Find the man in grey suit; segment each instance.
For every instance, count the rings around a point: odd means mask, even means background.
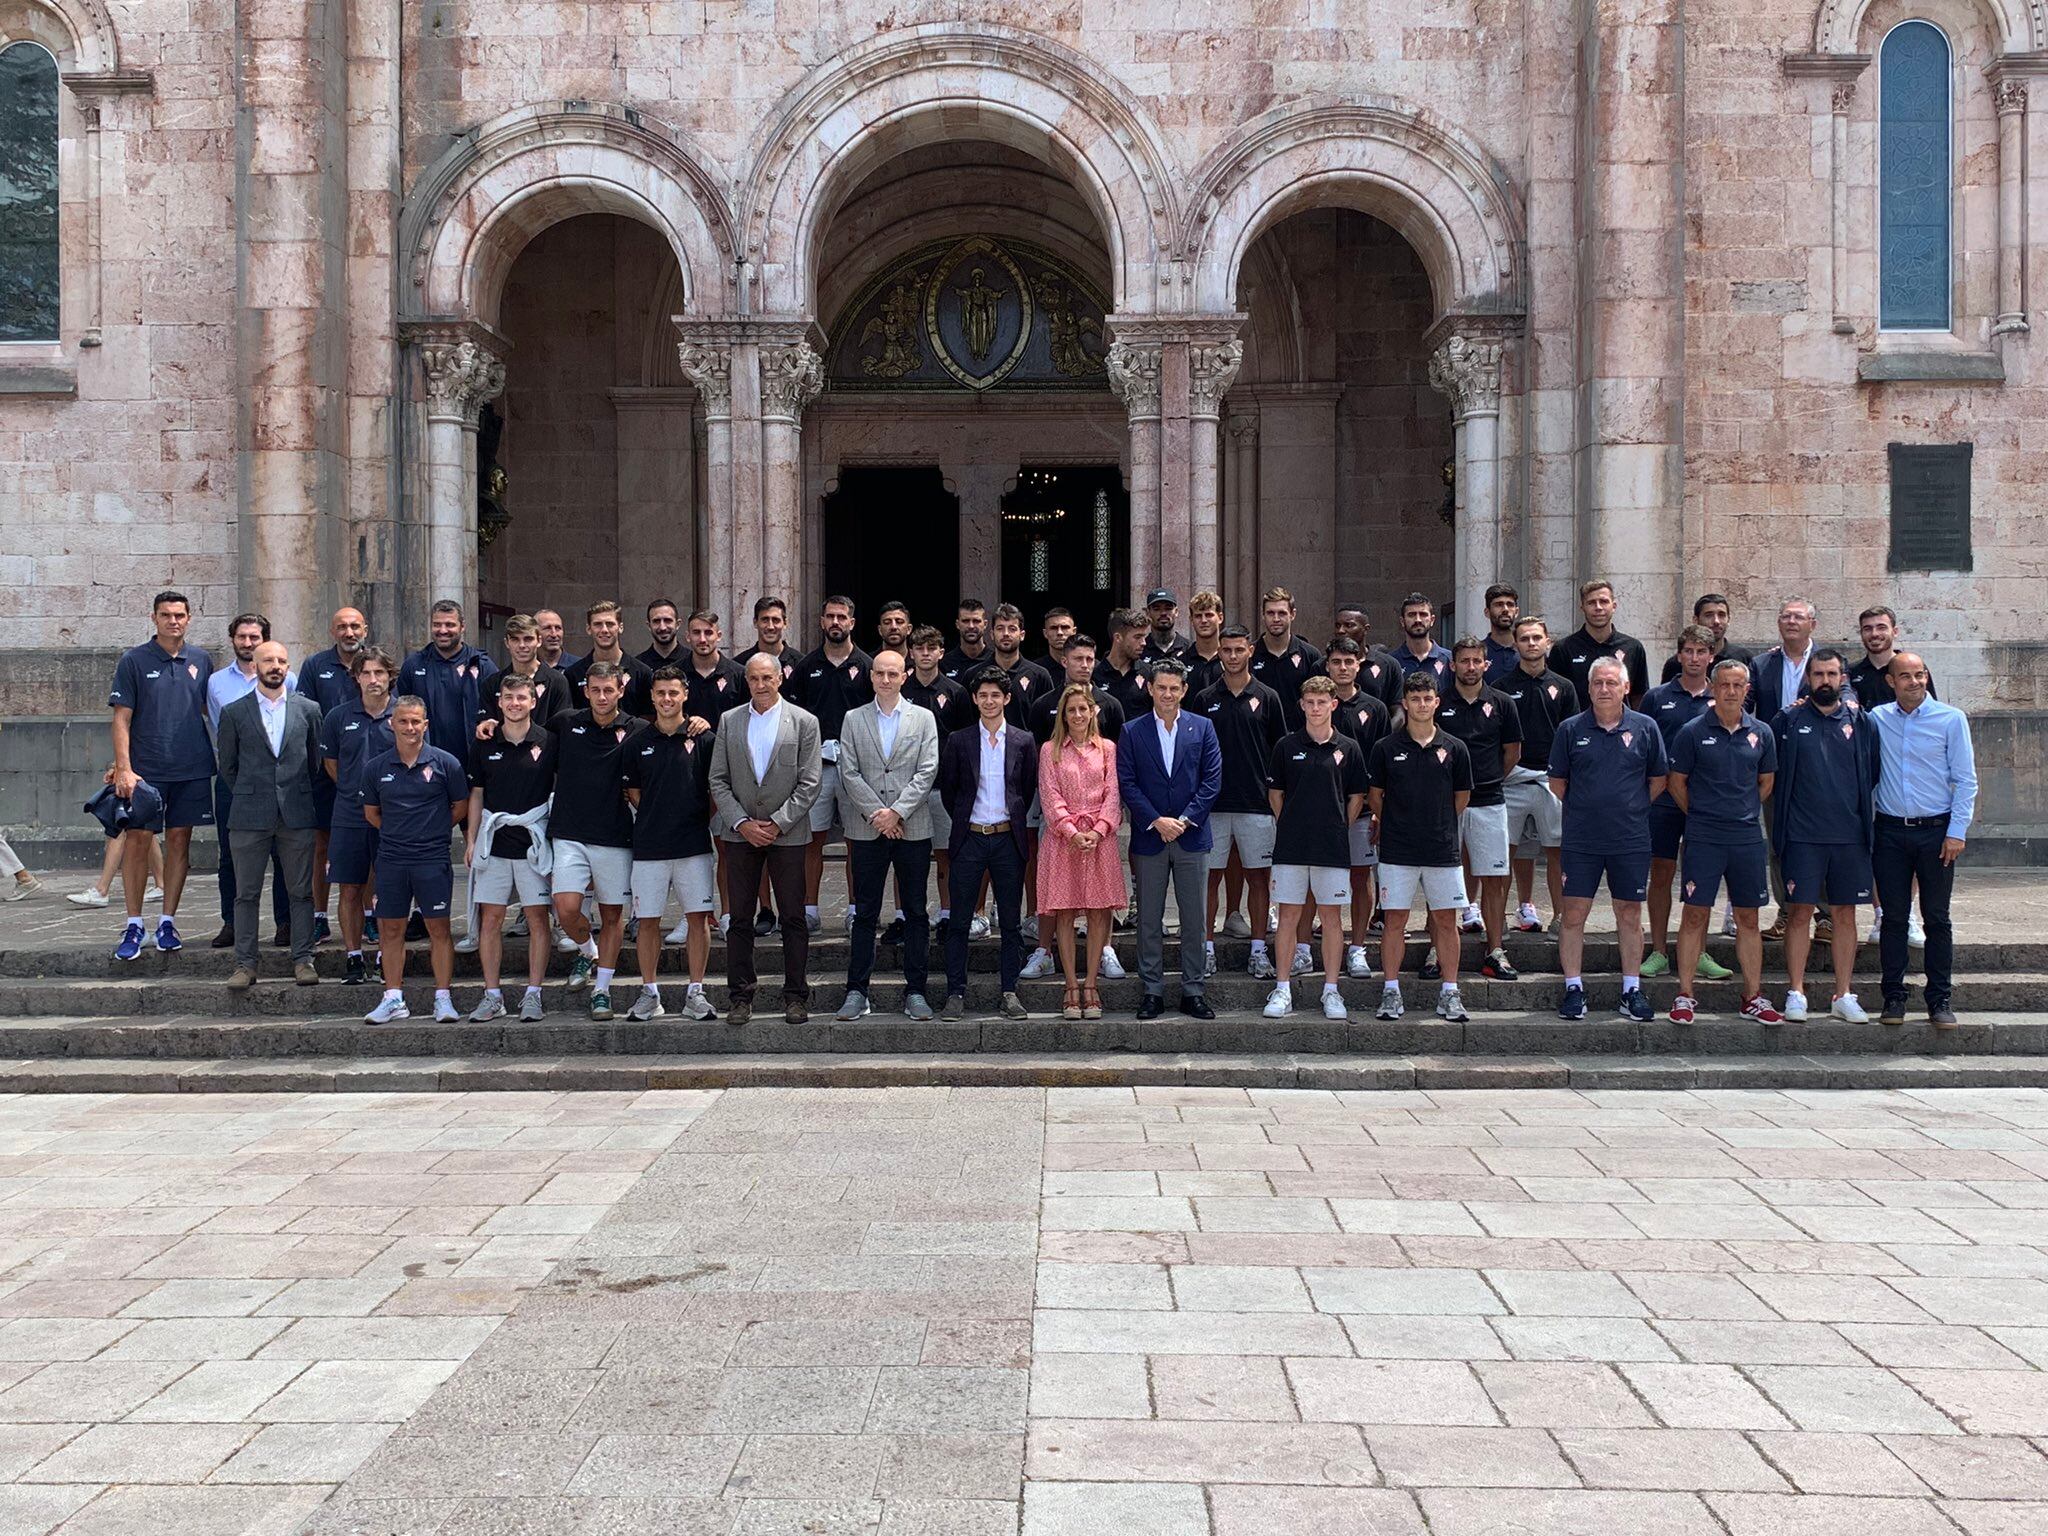
[[[304,987],[319,980],[312,959],[314,916],[311,898],[313,853],[318,818],[313,779],[321,764],[321,715],[316,703],[288,689],[288,654],[283,644],[266,640],[255,650],[256,688],[222,710],[217,731],[218,771],[232,803],[223,832],[237,878],[233,919],[236,968],[227,983],[231,991],[246,991],[256,982],[258,963],[258,915],[263,871],[275,850],[290,902],[291,945],[296,982]]]
[[[929,801],[938,766],[938,722],[931,712],[901,697],[906,671],[902,653],[885,649],[875,654],[869,671],[875,699],[848,712],[840,732],[838,797],[848,845],[849,884],[854,910],[846,997],[836,1017],[847,1022],[869,1014],[868,988],[873,966],[876,930],[888,874],[893,868],[904,903],[905,1014],[914,1021],[930,1020],[934,1013],[926,997],[929,954],[929,931],[926,893],[933,847]]]
[[[726,848],[724,871],[730,928],[727,938],[729,1024],[749,1023],[757,981],[754,959],[754,924],[764,870],[781,920],[784,953],[784,1015],[793,1024],[808,1020],[808,932],[803,909],[806,852],[810,842],[810,811],[819,794],[823,775],[817,717],[781,697],[783,673],[775,658],[757,654],[746,665],[749,707],[729,710],[720,718],[709,776],[714,806],[713,827]]]

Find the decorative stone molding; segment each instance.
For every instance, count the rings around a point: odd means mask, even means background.
[[[762,411],[763,419],[795,422],[800,420],[803,411],[822,391],[824,384],[823,358],[806,339],[763,345],[760,355]]]
[[[417,351],[421,362],[429,419],[459,419],[467,429],[476,427],[482,405],[502,394],[506,380],[505,352],[509,343],[488,328],[465,322],[427,322],[406,326],[403,333]]]
[[[678,341],[678,358],[682,370],[704,402],[707,418],[730,418],[733,352],[731,343],[687,338]]]
[[[2028,79],[2023,76],[2010,76],[1997,80],[1994,85],[1994,97],[1997,113],[2002,116],[2009,114],[2025,114],[2028,102]]]
[[[1124,405],[1131,420],[1158,419],[1161,407],[1163,343],[1155,342],[1131,342],[1118,337],[1105,353],[1105,367],[1111,390]]]
[[[31,25],[30,36],[46,40],[33,24],[35,11],[43,10],[70,35],[71,68],[82,75],[115,77],[122,76],[118,33],[111,13],[104,0],[36,0],[29,7]],[[146,81],[150,78],[143,72],[124,72]],[[64,49],[52,48],[62,57]]]
[[[1244,351],[1243,341],[1234,338],[1226,341],[1191,344],[1189,354],[1190,382],[1190,415],[1197,418],[1215,418],[1220,416],[1222,403],[1241,367]]]
[[[2048,49],[2048,0],[1982,0],[2004,52]],[[1813,53],[1847,55],[1857,44],[1866,14],[1874,0],[1820,0],[1813,33]]]
[[[1433,327],[1425,339],[1432,347],[1427,368],[1430,384],[1451,402],[1454,420],[1461,423],[1474,418],[1499,416],[1502,387],[1502,366],[1509,329],[1484,317],[1447,316]]]

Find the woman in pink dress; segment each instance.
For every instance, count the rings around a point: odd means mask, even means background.
[[[1126,905],[1126,891],[1116,832],[1122,816],[1114,743],[1102,738],[1098,728],[1098,707],[1089,687],[1073,684],[1062,693],[1050,741],[1041,750],[1039,784],[1044,830],[1037,861],[1037,910],[1057,917],[1057,941],[1066,984],[1062,1015],[1066,1019],[1099,1019],[1103,1012],[1097,981],[1102,955],[1110,934],[1112,911]],[[1081,912],[1087,915],[1085,981],[1076,972],[1076,919]]]

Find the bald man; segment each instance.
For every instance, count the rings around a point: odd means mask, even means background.
[[[334,708],[357,703],[360,696],[352,671],[354,661],[368,641],[368,619],[359,609],[345,606],[336,610],[330,622],[331,647],[311,655],[300,667],[298,691],[317,706],[323,719]],[[315,776],[314,794],[316,814],[312,876],[313,942],[317,945],[330,937],[327,909],[329,890],[326,868],[335,802],[335,785],[324,772]]]

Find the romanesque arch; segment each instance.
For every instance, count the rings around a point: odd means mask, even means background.
[[[940,140],[983,139],[1008,144],[1051,164],[1092,202],[1108,243],[1117,309],[1143,313],[1157,307],[1155,272],[1165,267],[1178,211],[1174,168],[1152,124],[1131,94],[1091,62],[1049,40],[994,25],[931,24],[895,33],[849,50],[815,72],[785,100],[755,141],[738,203],[746,255],[758,294],[747,307],[767,313],[808,313],[817,293],[816,261],[825,226],[848,190],[877,165],[913,147]]]
[[[401,318],[457,318],[494,324],[506,274],[521,248],[540,230],[575,215],[608,211],[649,224],[664,236],[682,269],[685,303],[695,314],[716,315],[730,311],[735,250],[728,191],[672,129],[632,109],[602,103],[572,110],[523,108],[487,123],[452,146],[422,177],[400,219],[400,246],[405,255]]]
[[[30,38],[48,44],[67,73],[105,75],[120,71],[119,42],[114,22],[103,0],[0,0],[0,39]]]
[[[1975,0],[1992,22],[2003,53],[2048,50],[2048,0]],[[1857,54],[1860,33],[1872,0],[1821,0],[1815,19],[1813,51],[1817,54]]]
[[[1193,310],[1227,312],[1233,308],[1240,270],[1255,240],[1281,219],[1307,208],[1336,204],[1361,209],[1395,228],[1414,246],[1428,270],[1439,313],[1520,313],[1524,308],[1524,243],[1520,212],[1507,178],[1475,144],[1412,107],[1390,98],[1360,97],[1277,108],[1250,122],[1206,159],[1193,178],[1181,248],[1192,265]]]

